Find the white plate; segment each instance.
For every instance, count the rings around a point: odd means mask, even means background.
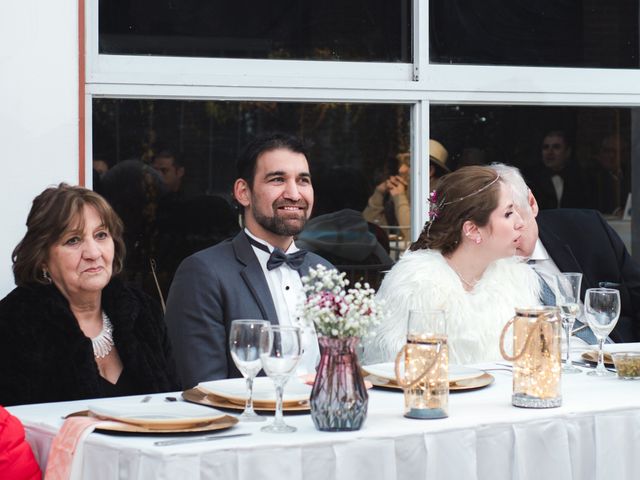
[[[613,343],[609,344],[604,344],[603,349],[605,352],[612,353],[623,351],[640,351],[640,343],[634,343],[618,344]]]
[[[463,380],[471,379],[482,376],[485,372],[481,370],[460,365],[450,364],[449,367],[449,382],[457,382]],[[385,379],[396,381],[395,368],[394,363],[381,363],[379,364],[367,365],[362,367],[363,370],[372,375]]]
[[[191,425],[200,425],[215,421],[224,417],[225,413],[210,408],[197,405],[179,402],[173,403],[129,403],[93,404],[88,406],[89,413],[104,419],[111,419],[137,425],[168,428],[185,428]]]
[[[201,390],[209,392],[217,396],[229,399],[236,402],[245,402],[247,397],[246,382],[245,378],[234,378],[200,383],[198,386]],[[312,387],[303,383],[295,377],[291,377],[284,387],[283,401],[286,403],[295,402],[303,402],[308,401]],[[258,377],[254,379],[253,390],[253,400],[257,402],[275,402],[275,388],[272,380],[267,377]]]

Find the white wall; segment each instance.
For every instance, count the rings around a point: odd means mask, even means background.
[[[78,182],[78,93],[77,2],[62,0],[4,1],[0,18],[0,140],[1,164],[0,217],[2,228],[0,239],[0,298],[4,297],[14,286],[11,268],[11,252],[24,233],[26,219],[33,197],[47,186],[64,181],[74,184]]]

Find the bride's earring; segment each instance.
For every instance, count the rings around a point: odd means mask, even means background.
[[[480,236],[478,236],[477,238],[476,236],[475,242],[476,244],[480,244],[482,240]]]

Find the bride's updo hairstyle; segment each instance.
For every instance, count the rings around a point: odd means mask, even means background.
[[[464,221],[472,221],[477,227],[483,227],[488,224],[490,215],[498,207],[501,180],[496,171],[489,167],[479,166],[467,166],[445,175],[439,179],[436,190],[432,191],[429,197],[429,218],[417,241],[411,245],[410,250],[414,251],[422,249],[438,249],[445,256],[454,252],[460,243]]]

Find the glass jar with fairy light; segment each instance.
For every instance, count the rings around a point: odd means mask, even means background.
[[[449,383],[448,378],[448,352],[445,316],[443,310],[410,310],[407,329],[407,342],[398,354],[395,366],[397,383],[404,389],[404,416],[409,418],[424,419],[446,418],[448,414]]]
[[[562,406],[561,385],[561,327],[562,323],[559,309],[555,307],[535,307],[533,308],[516,308],[516,315],[504,326],[500,340],[500,347],[502,355],[505,359],[513,362],[513,387],[512,404],[519,407],[536,408],[546,408]],[[513,326],[513,355],[508,354],[504,348],[505,339],[512,324]]]

